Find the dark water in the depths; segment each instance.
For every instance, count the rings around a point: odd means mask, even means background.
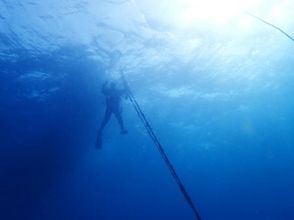
[[[0,0],[0,220],[138,220],[191,220],[194,216],[128,100],[123,102],[123,115],[129,135],[120,135],[116,120],[112,119],[104,132],[104,144],[101,150],[95,149],[96,133],[104,113],[105,102],[100,90],[104,80],[119,80],[119,69],[123,69],[134,94],[201,214],[203,220],[294,220],[294,98],[294,42],[272,28],[243,14],[235,14],[231,17],[209,19],[198,11],[194,15],[189,12],[192,1],[164,0],[159,2],[143,0],[118,1],[28,0]],[[249,9],[294,35],[293,3],[289,1],[261,1]]]

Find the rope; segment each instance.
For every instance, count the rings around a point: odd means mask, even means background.
[[[137,113],[139,118],[143,124],[148,134],[154,143],[158,150],[161,156],[168,168],[171,174],[179,188],[184,197],[195,215],[195,216],[197,220],[201,220],[200,214],[199,213],[191,198],[184,185],[180,178],[176,172],[174,167],[173,165],[166,154],[164,149],[159,140],[155,134],[150,124],[146,118],[145,114],[144,114],[129,87],[123,73],[121,71],[121,77],[124,85],[127,90],[127,94],[134,108]]]
[[[280,32],[288,38],[293,41],[294,41],[294,38],[291,36],[286,32],[280,28],[272,24],[257,16],[248,12],[246,12],[244,13],[258,20],[267,25],[272,27]]]

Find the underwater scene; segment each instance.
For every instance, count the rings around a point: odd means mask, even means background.
[[[294,1],[289,0],[67,0],[0,0],[0,220],[220,220],[294,220]]]

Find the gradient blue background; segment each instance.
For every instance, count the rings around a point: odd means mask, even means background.
[[[38,0],[0,0],[0,220],[64,220],[112,220],[193,219],[193,214],[177,187],[156,149],[146,133],[129,101],[123,103],[125,124],[130,134],[121,137],[116,120],[111,120],[106,129],[103,149],[95,150],[96,133],[103,116],[105,105],[100,89],[105,80],[118,80],[118,71],[122,68],[136,97],[198,208],[204,220],[294,220],[294,116],[293,112],[294,106],[294,43],[274,29],[247,15],[238,12],[221,20],[217,17],[190,18],[189,22],[183,18],[189,8],[189,1],[168,0],[156,1],[134,0],[126,1]],[[293,1],[268,1],[264,0],[247,9],[294,35]]]

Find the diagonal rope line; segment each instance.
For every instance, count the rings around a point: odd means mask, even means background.
[[[139,118],[143,124],[148,134],[154,143],[158,150],[161,156],[168,168],[175,181],[184,197],[195,215],[195,216],[197,220],[201,220],[201,218],[199,212],[193,202],[182,181],[175,170],[174,166],[173,165],[166,154],[164,149],[159,140],[155,134],[150,124],[146,118],[145,114],[144,114],[134,96],[130,89],[124,76],[122,72],[121,73],[122,80],[124,84],[124,85],[128,92],[128,96],[134,108],[137,113]]]
[[[249,16],[254,18],[269,26],[273,27],[275,29],[280,32],[288,38],[293,41],[294,41],[294,37],[291,36],[286,32],[280,28],[274,25],[259,17],[255,15],[248,12],[245,12],[245,14],[249,15]]]

